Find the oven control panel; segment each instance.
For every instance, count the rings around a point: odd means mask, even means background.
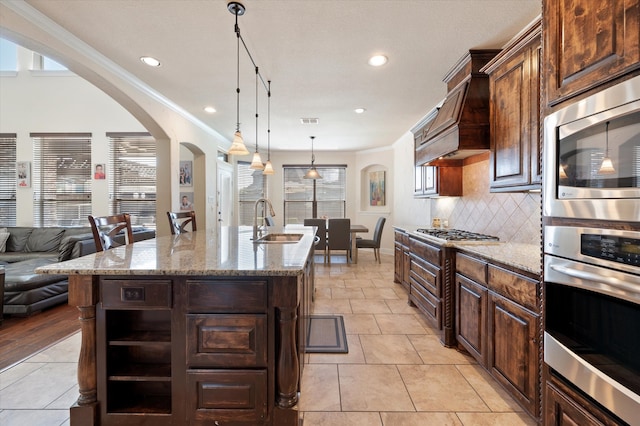
[[[580,248],[583,255],[594,257],[619,263],[636,266],[640,266],[640,239],[610,235],[582,233]]]
[[[640,231],[620,230],[601,228],[565,226],[546,226],[544,230],[544,253],[576,261],[627,272],[636,275],[640,275]]]

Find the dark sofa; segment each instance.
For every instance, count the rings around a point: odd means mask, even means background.
[[[49,227],[45,228],[23,227],[0,227],[0,233],[6,232],[10,234],[6,242],[6,250],[0,253],[0,265],[5,267],[5,276],[3,306],[3,314],[28,315],[54,305],[66,302],[68,298],[68,281],[66,275],[35,274],[34,270],[38,267],[71,259],[95,252],[95,245],[90,227]],[[134,241],[155,237],[155,231],[147,228],[134,228]],[[123,235],[121,241],[125,241]]]

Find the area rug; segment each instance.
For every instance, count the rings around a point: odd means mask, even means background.
[[[307,338],[306,353],[348,353],[348,348],[343,317],[339,315],[311,315],[307,332]]]

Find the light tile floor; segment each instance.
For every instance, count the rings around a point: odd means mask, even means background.
[[[360,252],[358,265],[345,265],[343,256],[332,259],[332,266],[316,263],[316,299],[314,313],[340,314],[344,316],[349,348],[349,354],[309,354],[304,371],[299,409],[304,413],[304,426],[426,426],[432,425],[499,426],[535,425],[508,394],[469,356],[441,345],[435,332],[416,309],[407,305],[407,292],[393,281],[393,257],[382,255],[382,265],[375,262],[369,250]],[[69,425],[69,408],[77,398],[76,368],[81,337],[78,333],[0,373],[0,426],[48,426]]]

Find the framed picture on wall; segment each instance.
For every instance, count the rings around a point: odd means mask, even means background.
[[[98,180],[102,180],[106,179],[106,169],[105,164],[100,163],[95,165],[94,174],[94,179]]]
[[[193,170],[192,165],[192,161],[180,161],[180,174],[179,178],[180,182],[180,186],[186,186],[191,187],[193,184],[193,178],[192,174]]]
[[[194,210],[193,199],[193,192],[181,192],[180,195],[180,210],[185,211],[190,211]]]
[[[369,175],[370,197],[370,206],[385,206],[385,171],[377,171],[375,172],[370,172]]]
[[[17,187],[31,187],[31,163],[26,161],[21,161],[16,163]]]

